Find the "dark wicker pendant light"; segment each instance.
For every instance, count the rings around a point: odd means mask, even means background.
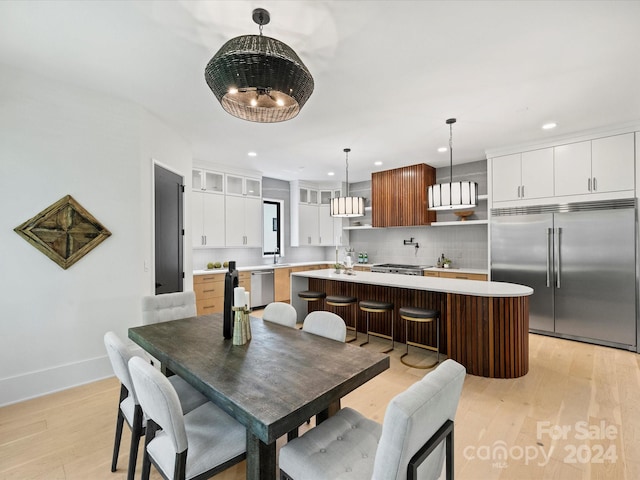
[[[253,11],[253,19],[259,26],[261,35],[246,35],[234,38],[225,43],[209,62],[205,69],[205,80],[225,111],[236,117],[246,120],[263,123],[281,122],[296,117],[314,90],[314,81],[309,71],[294,51],[288,46],[278,40],[262,35],[262,27],[270,22],[270,16],[266,10],[259,8]]]

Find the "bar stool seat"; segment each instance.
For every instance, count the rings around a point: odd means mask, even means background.
[[[326,293],[324,292],[306,290],[308,291],[302,291],[298,292],[298,297],[306,301],[316,301],[324,299],[326,297]]]
[[[325,300],[325,304],[336,307],[346,307],[357,304],[358,301],[356,297],[352,296],[344,295],[327,295]],[[349,343],[357,340],[357,318],[353,320],[353,326],[347,325],[347,330],[354,331],[355,336],[345,342]],[[343,318],[346,324],[347,320]]]
[[[401,362],[406,365],[413,368],[426,369],[431,368],[440,362],[440,312],[437,310],[413,307],[401,307],[399,310],[399,315],[405,322],[405,331],[406,351],[401,357]],[[408,331],[408,326],[409,322],[423,323],[427,323],[436,321],[436,347],[415,342],[409,340]],[[421,366],[411,363],[404,359],[409,353],[409,345],[425,349],[431,350],[436,352],[437,356],[436,362],[426,366]]]
[[[383,351],[382,353],[388,353],[393,350],[395,346],[394,339],[394,317],[393,319],[394,304],[390,302],[386,302],[373,300],[363,300],[359,302],[359,310],[366,312],[367,326],[366,324],[367,340],[359,346],[363,346],[369,343],[370,334],[376,336],[383,338],[391,339],[391,348]],[[384,313],[387,312],[391,312],[391,336],[386,335],[379,333],[370,331],[369,320],[370,313]]]

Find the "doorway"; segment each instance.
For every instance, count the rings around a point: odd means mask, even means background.
[[[154,163],[154,185],[155,247],[155,295],[176,292],[182,292],[184,275],[183,263],[184,253],[184,225],[183,212],[184,192],[183,177]]]

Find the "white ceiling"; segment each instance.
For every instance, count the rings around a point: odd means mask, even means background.
[[[448,145],[449,131],[444,121],[451,116],[459,119],[453,128],[454,164],[484,159],[486,149],[526,143],[543,143],[554,137],[637,122],[640,118],[640,1],[245,1],[16,1],[0,1],[0,63],[137,102],[174,127],[191,143],[195,160],[255,169],[277,179],[344,180],[344,147],[350,147],[349,181],[369,180],[371,171],[424,162],[439,167],[449,165],[449,153],[437,153],[436,148]],[[223,110],[204,82],[204,66],[225,41],[235,36],[259,33],[250,13],[259,6],[271,11],[271,23],[264,27],[264,34],[285,42],[295,50],[314,76],[315,91],[297,118],[278,124],[257,124],[236,119]],[[559,127],[550,132],[541,130],[542,123],[556,121]],[[249,150],[259,153],[255,159],[247,156]],[[383,161],[383,167],[374,167],[374,161]]]

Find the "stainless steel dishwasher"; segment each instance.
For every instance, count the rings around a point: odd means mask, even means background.
[[[251,308],[262,307],[274,301],[274,269],[269,270],[257,270],[251,272]]]

